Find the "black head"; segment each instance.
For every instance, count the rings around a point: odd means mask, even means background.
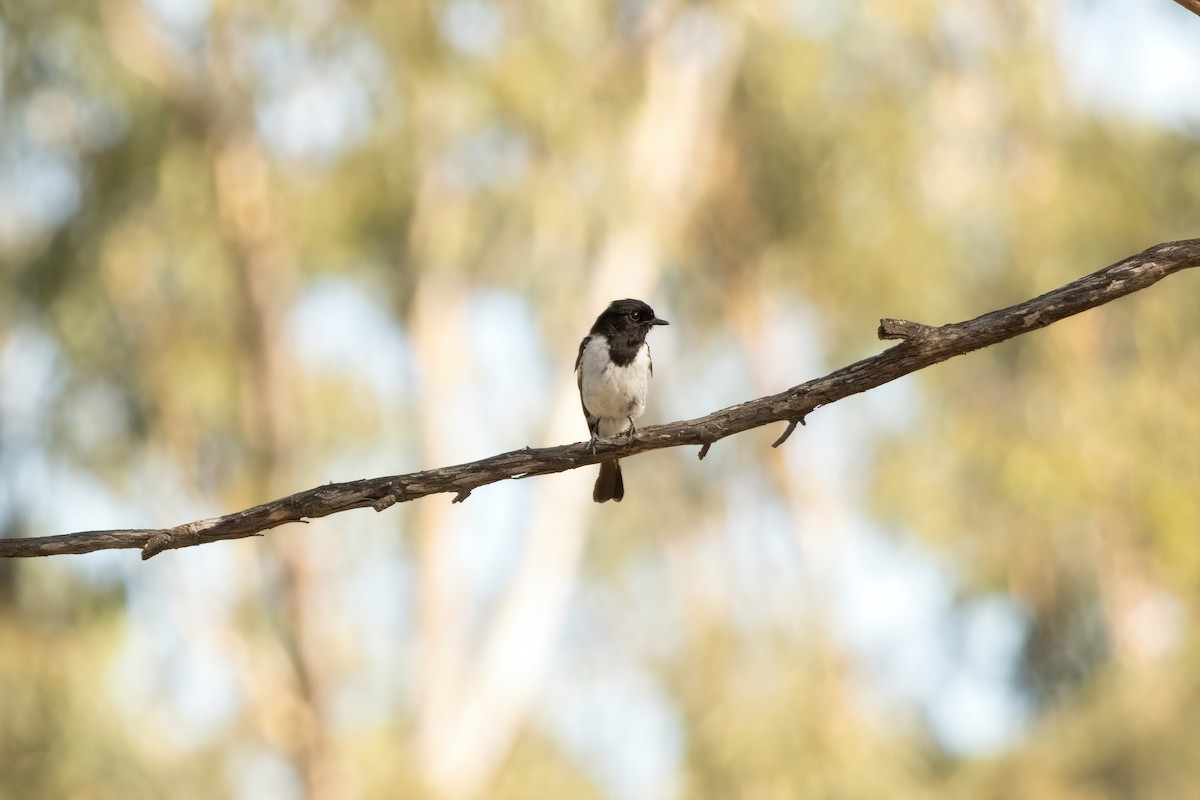
[[[638,332],[643,339],[652,326],[669,325],[667,321],[657,318],[652,308],[644,302],[636,299],[614,300],[597,319],[590,332],[608,334],[630,332]]]

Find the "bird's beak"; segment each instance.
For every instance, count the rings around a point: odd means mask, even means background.
[[[664,319],[655,318],[651,324],[654,325],[669,325],[670,323]]]

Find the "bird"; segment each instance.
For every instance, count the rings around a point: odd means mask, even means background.
[[[657,318],[652,308],[640,299],[614,300],[598,317],[579,347],[575,369],[582,407],[590,432],[589,447],[594,454],[597,440],[626,432],[630,440],[636,431],[634,420],[644,413],[649,380],[653,373],[653,365],[646,336],[653,327],[670,324],[665,320]],[[601,462],[599,475],[593,488],[593,500],[599,504],[611,500],[620,502],[625,495],[619,460],[613,459]]]

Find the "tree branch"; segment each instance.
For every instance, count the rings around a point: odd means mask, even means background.
[[[140,548],[144,560],[165,550],[259,535],[277,526],[366,507],[381,511],[396,503],[440,493],[455,493],[454,502],[464,501],[473,489],[503,480],[549,474],[658,449],[688,445],[700,446],[702,457],[714,441],[781,420],[789,423],[776,447],[815,409],[876,387],[923,368],[1023,334],[1145,288],[1172,273],[1200,265],[1200,238],[1161,244],[1031,300],[963,322],[936,327],[895,319],[881,319],[879,338],[902,340],[890,349],[780,393],[732,406],[699,418],[638,429],[631,441],[621,436],[601,441],[592,454],[585,443],[513,451],[472,462],[407,474],[324,485],[231,514],[164,529],[138,529],[78,532],[58,536],[0,539],[0,557],[32,557],[121,548]]]
[[[1200,15],[1200,0],[1175,0],[1177,3],[1195,14]]]

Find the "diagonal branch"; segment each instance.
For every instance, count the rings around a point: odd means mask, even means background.
[[[1200,0],[1175,0],[1177,3],[1195,14],[1200,15]]]
[[[702,457],[714,441],[775,422],[790,423],[777,445],[814,409],[884,384],[925,367],[1026,333],[1140,290],[1179,270],[1200,266],[1200,238],[1160,244],[1036,298],[959,323],[936,327],[896,319],[881,319],[879,338],[902,340],[888,350],[777,394],[722,409],[703,417],[639,429],[630,442],[621,437],[602,441],[592,454],[585,443],[535,449],[525,448],[467,463],[407,474],[327,484],[224,516],[189,523],[172,528],[89,531],[46,537],[0,539],[0,557],[31,557],[121,548],[141,548],[143,560],[169,549],[258,535],[277,526],[369,506],[379,512],[398,502],[407,502],[430,494],[455,493],[454,502],[465,500],[473,489],[506,479],[561,472],[613,458],[684,445],[700,446]]]

